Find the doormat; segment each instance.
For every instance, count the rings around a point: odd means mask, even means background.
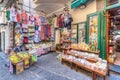
[[[120,66],[114,65],[109,65],[109,70],[114,71],[112,72],[120,73]]]

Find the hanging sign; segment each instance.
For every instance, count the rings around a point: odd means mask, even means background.
[[[79,6],[83,6],[84,5],[85,7],[85,3],[86,4],[88,0],[72,0],[71,5],[71,9],[73,9]]]

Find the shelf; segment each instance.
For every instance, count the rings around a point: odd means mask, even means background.
[[[71,41],[69,40],[63,40],[63,43],[71,43]]]
[[[116,36],[114,35],[108,35],[111,36]]]
[[[69,48],[61,47],[63,48],[62,49],[67,50],[71,49]]]
[[[29,29],[27,28],[23,28],[22,26],[22,29]]]
[[[21,32],[27,34],[29,32]]]
[[[84,50],[72,48],[70,48],[74,50],[81,51],[91,53],[99,54],[101,52],[99,51],[92,51]]]
[[[108,69],[107,68],[104,72],[102,71],[97,69],[93,69],[80,63],[67,58],[63,57],[62,58],[62,64],[63,62],[63,61],[67,61],[71,63],[74,63],[77,67],[75,68],[80,67],[85,70],[93,73],[98,75],[102,77],[105,77],[107,74]],[[93,79],[94,80],[94,76]]]
[[[34,32],[28,32],[31,33],[36,33]]]
[[[85,58],[85,57],[78,54],[73,53],[69,52],[66,54],[74,56],[78,58],[87,59],[85,60],[95,63],[99,61],[97,59],[89,58]]]
[[[112,16],[108,17],[114,19],[116,17],[120,17],[120,15],[116,15],[118,16]]]
[[[109,44],[109,46],[115,46],[115,44]]]
[[[56,53],[61,54],[63,54],[63,52],[57,51],[56,52]]]

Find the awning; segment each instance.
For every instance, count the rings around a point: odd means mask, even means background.
[[[83,4],[87,4],[85,3],[89,0],[72,0],[71,5],[71,9],[73,9]]]

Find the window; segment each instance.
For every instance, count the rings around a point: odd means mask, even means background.
[[[109,6],[117,3],[120,2],[120,0],[107,0],[107,6]]]

